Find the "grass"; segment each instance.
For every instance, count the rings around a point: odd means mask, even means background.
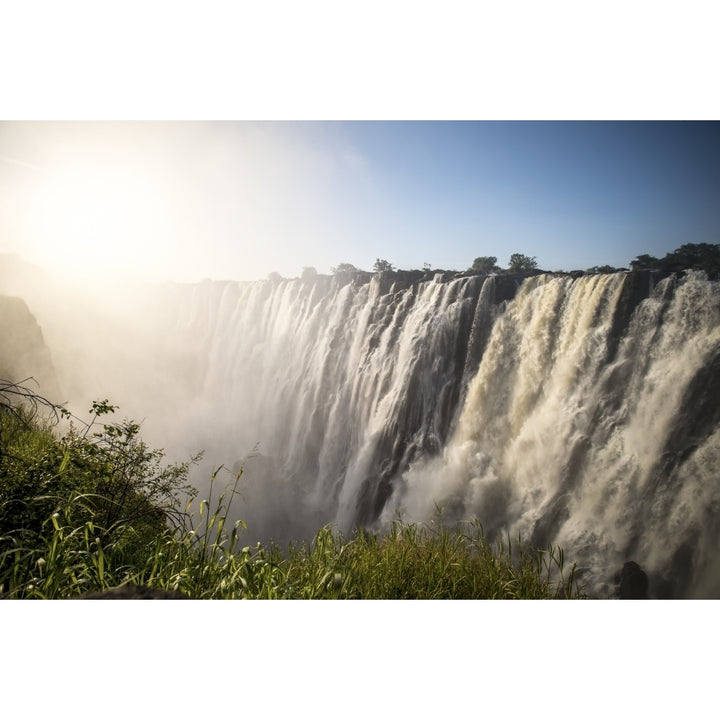
[[[310,543],[295,542],[286,547],[243,544],[247,529],[242,521],[229,525],[230,510],[242,478],[241,472],[214,498],[219,472],[213,475],[209,497],[198,502],[193,495],[183,511],[178,508],[179,498],[186,490],[187,464],[163,467],[161,451],[150,451],[139,438],[137,425],[124,421],[93,432],[99,417],[115,410],[106,401],[92,404],[93,419],[82,432],[74,428],[58,438],[44,420],[4,403],[0,385],[0,599],[68,599],[122,585],[141,585],[180,592],[193,599],[529,599],[583,597],[572,568],[567,573],[560,548],[533,549],[519,542],[487,542],[478,522],[445,526],[442,517],[422,525],[395,521],[384,534],[359,529],[348,539],[329,526],[320,529]]]
[[[141,585],[181,592],[194,599],[521,599],[576,598],[582,595],[574,580],[574,569],[565,574],[563,552],[554,547],[539,550],[508,542],[487,543],[477,522],[455,527],[395,522],[385,535],[360,530],[350,539],[324,526],[310,543],[291,544],[284,552],[275,546],[244,546],[240,542],[245,529],[241,521],[227,529],[228,497],[235,487],[220,495],[213,513],[204,499],[181,527],[169,528],[143,547],[135,545],[132,525],[101,528],[88,519],[78,523],[76,518],[85,516],[87,496],[76,496],[49,517],[40,546],[31,548],[18,545],[6,549],[1,557],[0,598],[70,598],[124,584]]]

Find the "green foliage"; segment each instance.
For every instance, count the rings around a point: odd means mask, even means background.
[[[331,273],[333,274],[354,273],[358,272],[358,268],[353,265],[349,263],[341,263],[337,266],[331,268]]]
[[[692,269],[705,271],[710,279],[720,279],[720,244],[701,243],[697,244],[690,243],[683,245],[660,259],[648,254],[640,255],[630,262],[631,269],[657,269],[669,272],[679,272]],[[510,257],[507,272],[514,273],[525,273],[537,270],[537,258],[514,252]],[[501,272],[501,268],[497,265],[497,258],[493,256],[481,256],[475,258],[469,270],[478,272],[491,273]],[[392,271],[396,269],[389,261],[377,258],[372,268],[374,272]],[[354,273],[359,269],[349,263],[341,263],[336,267],[331,268],[332,274]],[[622,269],[605,264],[588,268],[587,273],[610,273],[617,272]],[[430,263],[423,263],[422,269],[426,272],[431,270]],[[272,273],[270,279],[281,279],[277,273]],[[303,278],[306,270],[312,271],[314,268],[303,268]]]
[[[286,564],[287,590],[290,597],[369,599],[492,599],[579,597],[580,593],[574,581],[574,567],[565,578],[562,552],[555,548],[539,551],[519,545],[514,549],[510,543],[491,546],[485,540],[481,527],[476,523],[447,528],[435,523],[411,524],[396,521],[387,533],[381,535],[359,530],[350,541],[326,527],[320,531],[310,546],[290,547]]]
[[[537,262],[535,257],[531,257],[518,253],[513,253],[510,257],[509,262],[508,271],[514,273],[519,273],[531,271],[537,269]]]
[[[483,272],[486,273],[491,273],[499,271],[500,269],[497,265],[497,257],[491,256],[483,256],[475,258],[470,270]]]
[[[0,401],[0,598],[66,598],[128,584],[178,591],[192,598],[348,598],[535,598],[580,597],[573,570],[565,577],[562,552],[556,548],[536,550],[517,544],[488,545],[478,524],[448,528],[437,522],[421,525],[396,522],[383,536],[360,530],[349,540],[325,526],[310,543],[291,544],[284,553],[276,546],[242,545],[241,538],[246,529],[242,520],[229,526],[230,509],[239,492],[242,470],[215,496],[221,467],[213,474],[208,498],[197,502],[186,482],[188,464],[163,466],[162,451],[149,449],[139,438],[139,425],[130,421],[100,423],[117,409],[106,400],[93,403],[90,423],[71,424],[69,430],[58,438],[50,422],[43,422],[35,413],[31,394],[28,407]],[[181,505],[183,495],[191,500]]]
[[[702,243],[700,244],[685,244],[665,256],[661,263],[667,270],[674,272],[688,269],[705,271],[711,279],[717,279],[720,274],[720,244],[712,244]]]
[[[168,519],[178,520],[181,503],[177,493],[187,494],[195,492],[187,482],[189,463],[163,465],[163,450],[151,450],[139,437],[140,426],[132,421],[124,420],[119,423],[103,424],[100,430],[88,434],[88,429],[81,433],[73,426],[61,440],[71,466],[84,487],[91,487],[94,494],[100,498],[95,504],[95,516],[103,525],[110,527],[119,522],[130,522],[137,526],[148,524],[159,527]],[[94,405],[93,427],[101,411]],[[105,400],[104,408],[110,407]]]
[[[310,544],[291,544],[285,554],[276,547],[243,546],[240,540],[246,526],[239,521],[227,530],[228,514],[241,474],[220,494],[211,513],[211,499],[201,501],[194,513],[187,512],[184,525],[167,529],[140,552],[127,549],[127,540],[132,538],[132,526],[124,526],[111,533],[85,518],[89,498],[77,495],[48,519],[43,545],[31,550],[18,544],[7,549],[0,559],[4,572],[0,577],[0,597],[64,598],[126,584],[178,591],[195,599],[446,599],[463,598],[542,599],[583,597],[574,579],[574,568],[565,576],[563,552],[558,549],[536,550],[509,543],[487,544],[477,523],[450,529],[434,524],[420,525],[395,522],[388,533],[380,536],[360,529],[351,540],[322,527]]]
[[[647,254],[643,254],[636,257],[630,264],[633,270],[650,269],[660,269],[660,261],[655,257]]]
[[[314,267],[310,266],[302,267],[301,278],[304,281],[311,281],[315,279],[318,275],[317,271]]]
[[[73,539],[83,526],[98,534],[99,542],[127,552],[140,549],[164,532],[168,525],[180,523],[184,514],[182,496],[192,496],[196,491],[186,482],[190,463],[164,465],[162,450],[151,450],[139,437],[139,425],[131,421],[100,424],[99,418],[113,413],[116,408],[106,400],[92,403],[90,423],[73,418],[64,434],[58,436],[55,425],[60,418],[69,419],[70,414],[35,395],[25,387],[8,389],[9,383],[0,383],[0,484],[0,557],[0,572],[4,571],[10,552],[35,553],[45,548],[50,533],[57,539],[57,518],[62,517],[72,529],[62,532]],[[53,409],[49,417],[38,417],[37,410],[42,404]]]
[[[394,270],[394,266],[388,261],[377,257],[373,267],[373,272],[377,273],[382,272],[389,272]]]
[[[681,272],[685,270],[700,270],[705,272],[710,279],[720,279],[720,244],[709,244],[705,243],[695,244],[690,243],[683,245],[679,248],[667,254],[661,259],[645,254],[637,256],[630,264],[633,270],[650,269],[656,269],[668,272]]]
[[[619,269],[612,266],[606,265],[600,266],[594,266],[586,270],[587,273],[596,274],[609,274],[613,273],[618,272]]]

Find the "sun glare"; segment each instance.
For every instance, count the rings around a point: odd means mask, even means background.
[[[149,241],[153,233],[153,206],[156,202],[157,191],[149,181],[148,177],[117,165],[106,166],[96,163],[79,162],[64,164],[47,172],[43,181],[38,184],[34,201],[37,222],[44,259],[61,271],[69,273],[79,279],[90,279],[97,273],[113,276],[143,276],[142,268],[147,262],[152,245]]]

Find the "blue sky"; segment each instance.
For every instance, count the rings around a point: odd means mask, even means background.
[[[619,122],[461,122],[457,123],[352,123],[335,130],[346,136],[370,165],[378,196],[368,219],[371,230],[385,237],[388,258],[400,265],[420,265],[424,260],[441,267],[466,267],[476,255],[496,255],[503,264],[514,251],[536,256],[542,268],[584,268],[597,264],[625,265],[639,253],[663,254],[685,242],[720,242],[720,124]]]
[[[298,276],[305,265],[323,272],[344,261],[369,270],[377,256],[399,267],[466,269],[478,255],[494,255],[503,267],[514,251],[535,257],[543,270],[582,269],[595,265],[625,266],[640,253],[662,256],[685,242],[720,243],[720,122],[364,122],[0,123],[0,252],[16,252],[30,261],[82,279],[106,275],[164,280],[259,279],[276,270],[286,277]]]

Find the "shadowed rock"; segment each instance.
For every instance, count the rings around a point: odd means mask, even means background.
[[[646,574],[636,562],[632,561],[627,561],[623,566],[620,579],[619,595],[620,599],[648,599],[648,579]]]
[[[105,591],[90,593],[80,596],[76,599],[118,599],[122,600],[131,599],[191,599],[187,596],[177,591],[170,591],[144,586],[127,585],[111,588]]]

